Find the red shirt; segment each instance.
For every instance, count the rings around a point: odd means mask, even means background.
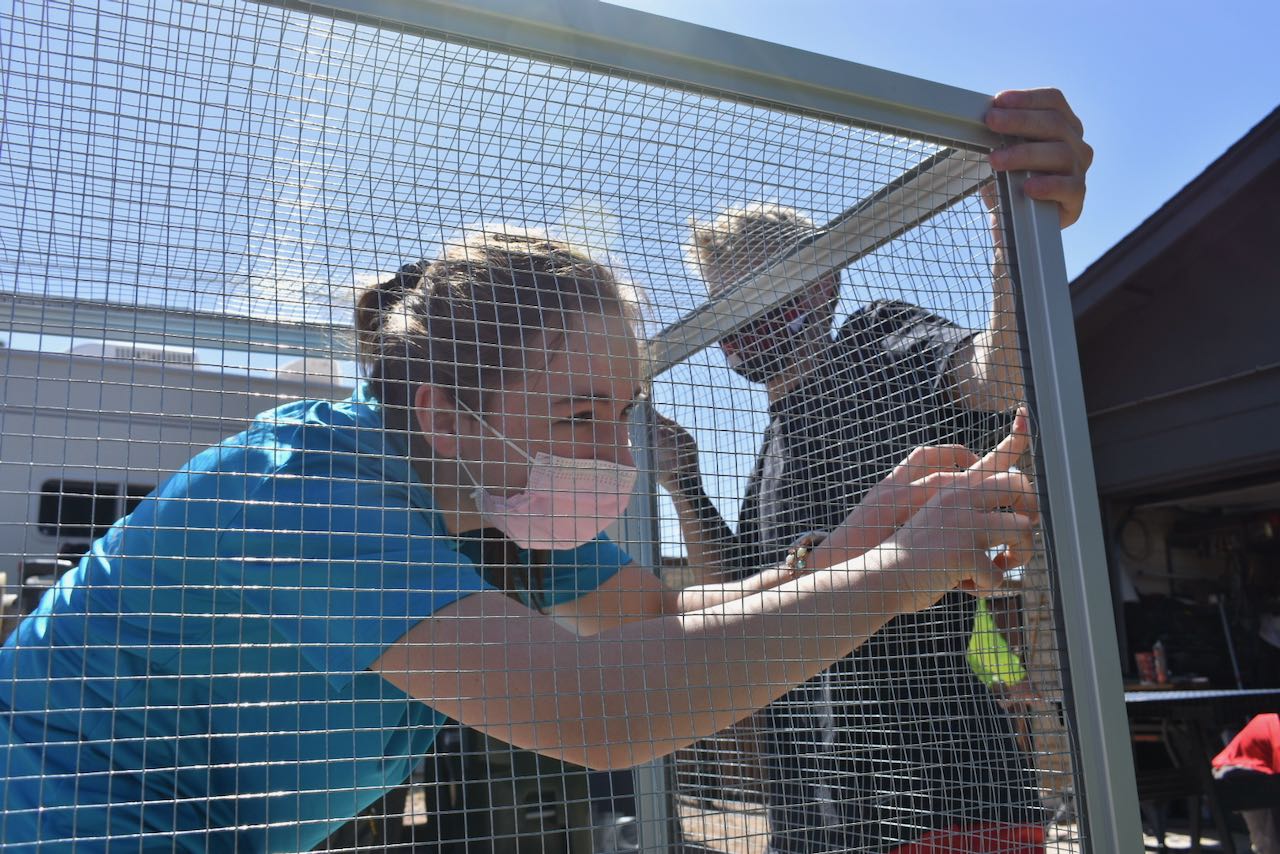
[[[1213,769],[1218,770],[1227,768],[1242,769],[1268,774],[1280,774],[1280,714],[1258,714],[1237,735],[1212,761]]]

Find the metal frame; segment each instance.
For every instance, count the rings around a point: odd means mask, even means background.
[[[853,263],[975,191],[991,172],[985,156],[957,149],[944,149],[838,216],[793,251],[718,299],[711,300],[658,333],[646,345],[646,369],[651,377],[708,346],[732,330],[806,288],[807,284]]]
[[[383,0],[254,0],[312,14],[324,14],[383,27],[397,27],[513,51],[616,73],[773,104],[786,110],[817,113],[982,150],[991,148],[1000,140],[982,121],[991,99],[983,94],[764,41],[590,0]]]
[[[534,5],[522,0],[262,0],[274,5],[493,47],[675,86],[884,129],[949,146],[928,168],[916,169],[829,225],[816,238],[728,296],[659,335],[649,355],[656,370],[712,342],[736,323],[777,301],[787,282],[803,282],[813,272],[840,268],[914,224],[894,211],[941,209],[974,190],[986,175],[982,154],[1001,142],[981,121],[990,100],[985,95],[589,0],[562,0]],[[1086,843],[1094,851],[1125,852],[1140,847],[1136,800],[1089,443],[1057,221],[1052,206],[1029,201],[1001,181],[1017,253],[1024,331],[1034,376],[1044,488],[1053,511],[1052,546],[1058,572],[1061,625],[1068,659],[1082,664],[1067,674],[1086,799]],[[286,353],[345,352],[345,334],[332,327],[253,321],[220,315],[115,306],[0,293],[0,321],[17,331],[67,335],[121,332],[136,340],[199,345],[251,344]],[[665,850],[670,808],[661,802],[662,768],[654,765],[637,773],[646,850]],[[653,507],[638,508],[632,531],[655,537]]]
[[[635,464],[639,472],[632,499],[620,523],[620,539],[640,565],[652,567],[661,576],[661,555],[656,472],[650,439],[655,426],[654,409],[646,402],[642,402],[635,407],[630,430],[634,447]],[[640,844],[643,851],[664,852],[671,850],[675,839],[674,817],[669,781],[672,766],[667,759],[659,759],[633,767],[632,774]]]
[[[1020,173],[999,178],[1003,209],[1013,238],[1010,242],[1021,329],[1030,362],[1030,389],[1038,439],[1035,451],[1045,509],[1047,540],[1054,559],[1056,623],[1068,664],[1063,671],[1070,720],[1074,723],[1073,742],[1077,745],[1084,821],[1092,850],[1114,852],[1142,850],[1142,837],[1110,586],[1074,328],[1056,206],[1031,200],[1019,190],[1029,173]]]

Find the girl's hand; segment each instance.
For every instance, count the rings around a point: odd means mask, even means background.
[[[981,483],[985,478],[1011,469],[1030,445],[1026,408],[1019,408],[1009,435],[992,451],[980,459],[966,448],[957,445],[919,446],[883,480],[872,489],[839,527],[830,534],[810,560],[809,567],[820,568],[856,557],[883,542],[944,488]]]
[[[888,548],[907,550],[910,554],[910,565],[937,578],[938,590],[943,591],[959,586],[982,595],[1001,585],[1006,572],[1029,561],[1034,551],[1034,535],[1038,517],[1038,503],[1033,485],[1023,474],[1005,472],[986,476],[977,482],[957,483],[942,488],[900,529],[882,545]]]

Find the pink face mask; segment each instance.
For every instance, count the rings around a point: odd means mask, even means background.
[[[486,519],[519,546],[526,549],[551,550],[575,548],[590,541],[619,518],[629,503],[637,475],[635,467],[594,459],[567,458],[540,452],[533,458],[464,405],[458,404],[530,463],[529,481],[523,490],[508,496],[492,494],[483,486],[477,486],[472,493],[477,509]]]

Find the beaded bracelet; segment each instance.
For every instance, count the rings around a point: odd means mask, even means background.
[[[805,559],[809,550],[805,547],[801,546],[788,551],[784,564],[790,572],[796,575],[802,573],[805,569]]]

